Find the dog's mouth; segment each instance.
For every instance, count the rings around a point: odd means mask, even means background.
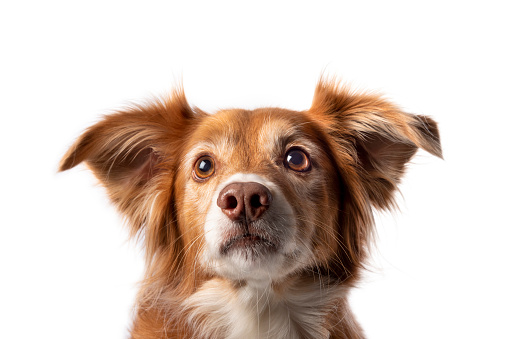
[[[220,250],[221,254],[225,255],[232,251],[236,250],[245,251],[251,251],[257,254],[263,254],[269,252],[274,252],[278,249],[275,243],[258,234],[244,233],[244,234],[237,236],[232,237],[224,243]]]

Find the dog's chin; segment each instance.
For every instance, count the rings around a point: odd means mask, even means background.
[[[220,251],[222,255],[236,255],[245,256],[247,260],[254,260],[262,257],[268,254],[278,252],[278,246],[272,241],[262,235],[256,234],[244,233],[227,239],[221,247]]]
[[[220,247],[219,254],[213,261],[212,267],[217,274],[225,278],[236,281],[259,282],[268,282],[279,279],[287,274],[288,264],[288,256],[283,253],[283,249],[274,241],[272,241],[262,236],[247,233],[227,239]]]

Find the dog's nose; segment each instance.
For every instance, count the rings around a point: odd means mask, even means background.
[[[244,219],[247,222],[255,221],[260,218],[269,207],[272,201],[272,196],[268,188],[261,184],[253,182],[244,182],[240,183],[232,183],[223,188],[218,197],[217,201],[217,205],[230,220],[235,221]]]

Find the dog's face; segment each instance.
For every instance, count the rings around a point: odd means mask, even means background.
[[[305,271],[340,282],[356,276],[355,272],[361,267],[372,228],[372,208],[388,208],[394,205],[394,192],[407,163],[420,147],[437,156],[442,155],[436,123],[426,117],[407,114],[379,96],[354,93],[337,85],[321,82],[316,89],[313,104],[309,110],[299,112],[273,108],[258,109],[253,111],[226,110],[210,115],[188,105],[183,94],[179,91],[171,98],[110,115],[86,131],[64,157],[60,170],[66,170],[83,161],[89,166],[106,188],[112,200],[129,220],[133,234],[141,235],[145,243],[147,260],[147,280],[160,286],[172,285],[191,290],[197,286],[196,281],[211,276],[218,276],[240,282],[276,282]]]
[[[309,266],[317,260],[317,251],[323,256],[336,250],[337,242],[329,240],[338,238],[335,223],[337,211],[336,191],[338,187],[338,175],[334,169],[333,154],[328,154],[328,145],[323,144],[323,134],[315,123],[303,114],[280,109],[260,109],[253,111],[230,110],[220,112],[203,120],[193,132],[186,145],[177,181],[181,186],[177,196],[177,206],[181,206],[179,218],[183,232],[191,232],[192,236],[187,239],[199,243],[198,260],[202,266],[230,279],[267,281],[279,279],[297,270]]]

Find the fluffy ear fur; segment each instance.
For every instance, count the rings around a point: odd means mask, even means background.
[[[81,135],[63,158],[60,165],[60,171],[68,170],[82,162],[86,163],[106,188],[111,199],[124,215],[128,217],[134,234],[138,233],[148,217],[155,217],[149,213],[153,203],[151,199],[157,195],[157,185],[152,184],[160,179],[160,175],[165,175],[164,180],[169,183],[173,180],[174,166],[174,159],[178,158],[181,142],[185,137],[186,132],[194,122],[202,113],[197,110],[192,110],[186,101],[183,91],[177,91],[170,97],[145,106],[138,106],[104,117],[103,120],[92,126]],[[163,200],[168,203],[169,197],[159,197]]]
[[[413,115],[402,112],[398,107],[378,95],[363,93],[356,93],[336,82],[328,82],[322,79],[318,84],[314,96],[312,106],[309,112],[313,117],[322,122],[323,128],[350,151],[353,155],[360,170],[360,174],[371,202],[375,207],[383,209],[393,207],[395,203],[393,194],[405,169],[405,165],[413,156],[419,147],[436,156],[442,157],[439,135],[436,122],[425,116]]]

